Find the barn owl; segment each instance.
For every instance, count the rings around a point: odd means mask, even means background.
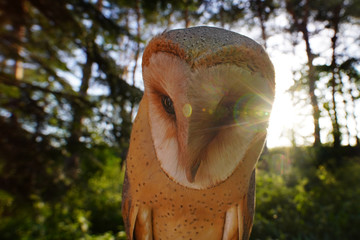
[[[145,89],[132,130],[129,152],[126,162],[126,171],[123,189],[122,212],[128,239],[248,239],[251,231],[254,212],[255,174],[255,166],[264,145],[269,116],[274,96],[274,72],[272,63],[262,47],[251,39],[237,33],[214,27],[194,27],[167,31],[153,38],[148,44],[144,52],[142,62],[143,78]]]

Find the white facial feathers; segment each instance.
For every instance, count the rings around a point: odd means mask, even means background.
[[[186,150],[188,126],[188,122],[182,112],[182,108],[187,102],[186,87],[190,73],[190,70],[186,63],[178,58],[168,54],[162,53],[157,53],[151,57],[149,66],[144,68],[143,75],[145,86],[145,96],[149,101],[149,117],[152,136],[157,157],[161,167],[168,176],[178,183],[187,182],[183,165],[180,160],[185,158],[182,155]],[[164,95],[170,97],[173,103],[175,112],[175,116],[171,116],[165,111],[161,102],[161,98]]]
[[[144,68],[143,74],[145,85],[145,96],[149,101],[149,119],[155,150],[161,167],[166,174],[177,183],[190,188],[202,189],[211,187],[225,180],[233,173],[245,156],[253,141],[264,138],[272,100],[270,91],[260,75],[234,65],[228,64],[218,65],[208,68],[195,69],[191,71],[187,63],[176,56],[160,52],[155,54],[151,57],[149,65]],[[176,116],[168,115],[161,103],[161,96],[169,96],[173,103]]]

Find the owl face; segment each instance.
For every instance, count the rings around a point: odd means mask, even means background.
[[[220,183],[229,177],[244,158],[247,151],[254,143],[265,137],[267,123],[271,106],[271,98],[265,94],[266,90],[262,84],[263,80],[260,75],[253,74],[249,71],[230,64],[221,64],[207,68],[205,67],[192,71],[186,62],[175,56],[165,53],[156,53],[151,57],[149,65],[144,69],[145,95],[149,102],[149,117],[153,141],[157,157],[164,172],[176,182],[187,187],[199,189],[208,188]]]
[[[254,70],[251,64],[238,64],[223,57],[221,62],[207,55],[210,64],[206,64],[206,58],[200,57],[197,64],[180,54],[169,51],[158,51],[151,54],[143,68],[143,76],[145,87],[144,97],[148,102],[148,114],[153,143],[157,158],[162,169],[170,179],[183,186],[196,189],[203,189],[210,188],[219,184],[231,176],[238,167],[248,166],[248,171],[252,171],[256,163],[257,159],[247,157],[254,145],[263,145],[266,137],[266,130],[273,99],[273,88],[262,72]]]

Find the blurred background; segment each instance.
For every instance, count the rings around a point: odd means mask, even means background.
[[[168,29],[205,25],[216,26],[235,31],[253,38],[266,48],[276,68],[276,97],[270,123],[267,147],[258,163],[257,180],[256,215],[251,239],[360,239],[360,36],[360,0],[233,0],[55,0],[0,0],[0,239],[125,239],[121,210],[121,195],[124,166],[132,124],[143,89],[141,74],[141,56],[147,42],[154,36]]]

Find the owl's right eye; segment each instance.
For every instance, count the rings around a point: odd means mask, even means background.
[[[174,109],[173,102],[170,97],[164,95],[164,96],[161,97],[161,101],[165,111],[169,114],[171,115],[175,115],[175,111]]]

